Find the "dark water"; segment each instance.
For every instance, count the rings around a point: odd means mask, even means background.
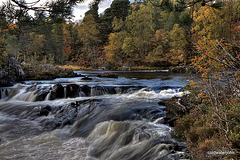
[[[188,158],[184,144],[173,140],[170,135],[172,128],[165,124],[163,120],[165,113],[165,107],[158,105],[159,100],[168,99],[174,96],[180,97],[184,94],[180,89],[188,82],[183,75],[171,74],[161,71],[116,72],[111,73],[118,75],[118,78],[101,78],[96,76],[99,74],[108,73],[108,71],[78,71],[77,73],[93,78],[90,81],[82,80],[82,77],[66,78],[61,78],[53,80],[37,81],[27,81],[8,88],[0,88],[1,93],[0,106],[0,159],[24,159],[28,160],[35,159],[50,160],[67,159],[85,159],[134,160],[177,159]],[[56,84],[61,85],[56,90]]]

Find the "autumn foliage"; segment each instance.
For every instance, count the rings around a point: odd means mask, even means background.
[[[239,25],[240,19],[239,15],[240,11],[240,1],[227,1],[220,9],[209,7],[210,4],[203,6],[192,12],[193,19],[194,21],[191,28],[192,35],[193,51],[191,65],[196,69],[197,74],[193,76],[189,84],[185,89],[190,90],[191,92],[190,104],[193,108],[190,113],[177,120],[175,128],[175,136],[187,142],[189,150],[193,159],[240,159],[240,55],[240,39],[239,35],[240,31]],[[211,151],[223,152],[223,154],[211,154]]]

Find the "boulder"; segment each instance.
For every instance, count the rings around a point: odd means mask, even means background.
[[[166,101],[165,105],[166,107],[166,111],[167,113],[165,117],[165,123],[167,123],[171,126],[173,127],[174,126],[174,122],[179,118],[180,118],[184,115],[189,114],[190,110],[192,109],[192,105],[190,104],[189,99],[190,95],[184,95],[184,96],[180,98],[176,97],[171,98],[170,100]]]
[[[49,88],[45,88],[47,89],[42,89],[38,90],[35,92],[36,96],[35,101],[44,101],[49,93]]]
[[[14,85],[15,83],[20,81],[23,80],[24,80],[25,74],[18,62],[15,58],[11,57],[8,62],[8,66],[7,70],[9,71],[6,71],[6,69],[0,69],[0,87],[5,87]]]
[[[16,76],[17,80],[18,81],[23,80],[25,75],[25,74],[17,60],[15,58],[11,57],[9,60],[9,66],[10,74],[12,74]]]
[[[50,94],[50,98],[48,99],[53,100],[59,98],[64,98],[64,87],[59,83],[55,85],[54,85],[52,89]]]
[[[169,113],[171,113],[178,117],[182,117],[184,115],[189,114],[189,112],[192,108],[192,107],[189,103],[189,95],[184,95],[184,96],[180,98],[174,97],[167,101],[166,104],[166,111]]]
[[[16,76],[12,75],[9,75],[8,72],[7,73],[4,69],[0,69],[0,87],[5,87],[14,85],[16,82]]]
[[[42,116],[46,116],[51,112],[52,108],[51,107],[47,105],[47,106],[44,107],[40,109],[40,111],[39,115]]]
[[[81,91],[87,96],[92,96],[90,95],[91,93],[91,87],[90,87],[86,85],[85,85],[81,87],[80,86],[80,91]]]
[[[79,96],[80,89],[80,86],[76,84],[70,84],[66,86],[66,97],[69,98],[67,97],[74,98]]]

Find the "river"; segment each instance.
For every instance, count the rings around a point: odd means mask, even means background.
[[[142,160],[173,159],[184,159],[188,158],[188,154],[186,150],[186,146],[184,142],[178,142],[171,138],[170,132],[174,129],[164,123],[165,107],[157,104],[159,101],[168,99],[174,96],[180,97],[184,94],[181,88],[188,83],[185,76],[180,74],[170,74],[163,70],[159,71],[111,71],[112,74],[116,74],[118,78],[99,77],[98,75],[106,74],[110,71],[76,71],[76,73],[92,78],[88,80],[83,80],[82,77],[64,78],[60,78],[52,80],[30,81],[26,81],[7,88],[0,88],[0,160],[44,160],[95,160],[99,159],[104,160]]]

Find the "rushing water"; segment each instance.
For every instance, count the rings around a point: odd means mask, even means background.
[[[0,88],[0,159],[24,159],[28,160],[35,159],[41,160],[78,159],[125,160],[136,160],[175,159],[188,158],[184,143],[177,142],[171,138],[170,133],[173,129],[164,123],[165,107],[158,105],[159,101],[184,94],[180,89],[188,82],[183,75],[170,74],[163,71],[114,72],[119,78],[105,78],[97,77],[98,74],[108,73],[106,71],[78,71],[77,73],[93,78],[90,80],[82,80],[82,77],[66,78],[61,78],[53,80],[35,81],[27,81],[8,88]]]

